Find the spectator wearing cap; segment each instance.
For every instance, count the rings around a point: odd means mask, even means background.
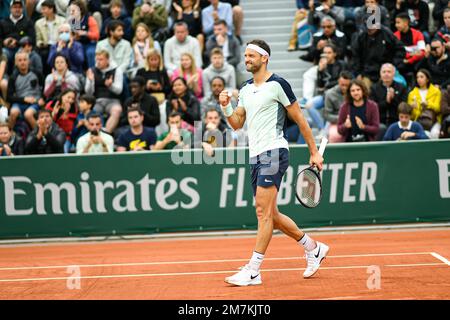
[[[224,57],[229,64],[236,68],[241,60],[241,54],[239,40],[233,35],[228,35],[228,29],[226,21],[222,20],[217,20],[219,21],[214,22],[214,29],[213,34],[207,39],[206,46],[205,54],[206,58],[210,58],[211,52],[214,48],[219,48],[222,50]]]
[[[209,0],[211,4],[207,7],[202,10],[202,21],[203,31],[206,37],[208,37],[213,34],[214,22],[220,20],[225,20],[227,24],[228,28],[228,34],[231,35],[233,30],[233,11],[232,6],[228,3],[222,2],[218,0]]]
[[[423,60],[419,67],[427,69],[430,72],[433,83],[445,89],[450,83],[450,59],[449,54],[446,50],[444,44],[441,39],[435,38],[431,43],[426,49],[426,59]]]
[[[64,18],[56,14],[56,6],[54,0],[44,0],[41,5],[41,12],[43,17],[37,20],[35,24],[36,36],[36,46],[39,53],[42,58],[42,61],[47,61],[50,49],[50,46],[56,44],[58,41],[58,28],[65,22]],[[48,74],[51,70],[46,63],[44,67],[45,71],[45,74]]]
[[[34,50],[32,41],[31,40],[28,36],[21,38],[19,42],[20,49],[18,50],[28,53],[30,61],[30,64],[31,68],[41,74],[43,74],[43,66],[41,56]]]
[[[300,59],[307,61],[314,62],[318,62],[323,49],[325,45],[331,43],[336,47],[337,51],[337,59],[343,59],[345,55],[347,44],[347,39],[344,33],[337,29],[335,20],[328,16],[327,16],[322,19],[321,24],[321,29],[313,35],[313,43],[309,50],[307,54],[300,56]]]
[[[174,71],[180,67],[181,56],[184,52],[188,52],[194,57],[196,66],[200,67],[203,65],[202,56],[200,51],[200,47],[199,43],[197,39],[189,35],[188,27],[185,22],[181,21],[174,24],[174,35],[165,42],[164,47],[164,64],[170,77],[174,72]]]
[[[21,0],[12,0],[10,7],[10,14],[7,18],[0,20],[0,38],[3,43],[3,48],[8,60],[8,69],[11,73],[14,61],[14,56],[18,49],[20,39],[25,36],[29,36],[32,42],[35,43],[35,34],[34,25],[31,20],[25,17],[23,13],[23,5]]]
[[[70,70],[78,74],[84,74],[83,70],[84,66],[85,58],[83,46],[80,42],[76,41],[73,33],[69,24],[64,22],[58,29],[58,41],[50,47],[50,51],[48,56],[47,63],[50,67],[54,65],[56,54],[62,54],[67,58]]]
[[[154,38],[156,33],[164,28],[166,28],[168,23],[168,14],[165,7],[160,4],[153,4],[151,0],[144,0],[141,5],[135,8],[133,12],[132,19],[132,26],[134,30],[136,27],[141,22],[146,24],[150,29]]]
[[[114,62],[117,66],[122,72],[126,72],[129,68],[134,60],[133,51],[130,42],[124,39],[123,40],[124,30],[124,23],[118,20],[113,20],[108,23],[107,29],[107,33],[108,37],[97,43],[96,52],[103,51],[107,51],[110,56],[110,61]]]
[[[101,31],[101,38],[103,39],[107,37],[107,27],[112,20],[117,20],[121,21],[124,25],[124,33],[123,38],[131,42],[133,35],[133,31],[131,18],[128,14],[122,1],[123,0],[111,0],[109,3],[109,13],[110,15],[106,17],[103,21]]]
[[[156,98],[146,93],[146,83],[144,78],[140,76],[137,76],[130,81],[130,85],[131,97],[126,100],[124,104],[125,110],[132,107],[137,107],[143,111],[144,117],[143,126],[150,127],[154,128],[160,124],[160,112],[158,102]],[[120,125],[127,125],[127,120],[124,116]]]

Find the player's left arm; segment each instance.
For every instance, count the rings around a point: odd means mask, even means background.
[[[310,165],[314,165],[320,170],[322,170],[323,162],[323,158],[318,151],[311,129],[301,110],[301,109],[297,101],[295,101],[290,105],[286,107],[289,118],[297,124],[308,146],[310,154],[310,158],[309,163]]]

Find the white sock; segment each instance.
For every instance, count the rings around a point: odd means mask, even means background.
[[[317,245],[316,246],[316,242],[305,233],[304,232],[304,236],[297,242],[302,246],[303,246],[306,251],[311,251],[315,249]]]
[[[263,261],[264,255],[255,251],[254,251],[251,258],[249,263],[250,267],[253,271],[259,272],[260,267]]]

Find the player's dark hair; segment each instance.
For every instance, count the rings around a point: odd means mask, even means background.
[[[249,44],[253,44],[258,46],[266,51],[269,55],[269,56],[271,55],[271,51],[269,45],[263,40],[257,39],[255,39],[247,43],[247,45]]]
[[[38,112],[37,117],[39,118],[40,115],[44,113],[48,113],[51,117],[51,111],[47,109],[40,109]]]
[[[337,49],[335,45],[331,43],[329,43],[325,45],[322,50],[325,48],[329,48],[333,50],[334,53],[337,53]]]
[[[405,102],[401,102],[398,106],[398,114],[406,114],[411,115],[412,109],[412,108],[409,104]]]

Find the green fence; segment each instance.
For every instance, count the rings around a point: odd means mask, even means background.
[[[205,158],[201,151],[187,151],[183,153],[157,152],[83,156],[33,156],[0,159],[0,238],[109,235],[114,234],[140,234],[160,232],[238,229],[254,229],[256,225],[246,149],[243,160],[239,150],[216,153],[216,158]],[[290,165],[279,193],[279,209],[304,227],[382,223],[450,221],[450,140],[422,142],[349,144],[328,145],[323,176],[324,193],[320,206],[314,209],[305,209],[296,202],[293,187],[294,176],[308,161],[307,147],[299,146],[290,148]],[[225,164],[233,157],[235,162],[245,160],[244,164]]]

